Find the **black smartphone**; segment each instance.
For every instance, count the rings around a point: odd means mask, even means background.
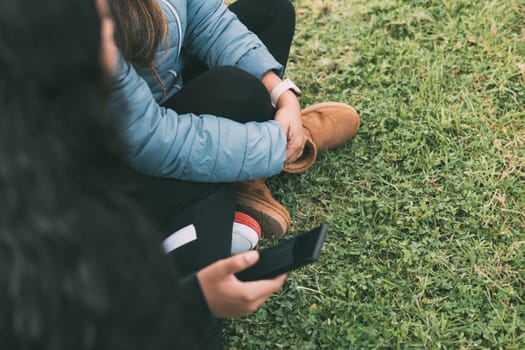
[[[238,279],[244,281],[249,281],[272,278],[284,273],[303,266],[318,260],[321,248],[324,242],[327,232],[327,225],[323,223],[319,226],[305,233],[297,235],[292,238],[281,241],[275,246],[264,249],[259,252],[260,256],[259,261],[251,267],[236,274]]]

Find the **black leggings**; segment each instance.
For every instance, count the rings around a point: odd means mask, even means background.
[[[237,15],[241,22],[245,24],[250,31],[255,32],[272,54],[276,60],[284,66],[287,64],[291,45],[295,29],[295,11],[290,1],[274,0],[238,0],[228,8]]]

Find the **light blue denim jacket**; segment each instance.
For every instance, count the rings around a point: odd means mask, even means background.
[[[241,23],[234,14],[230,12],[221,0],[157,0],[166,15],[169,27],[167,42],[162,44],[156,55],[157,73],[163,83],[165,92],[151,72],[138,70],[120,55],[113,79],[110,106],[126,113],[121,130],[128,147],[128,159],[133,167],[146,174],[202,182],[229,182],[267,177],[280,173],[284,164],[286,148],[286,135],[278,123],[274,121],[241,124],[219,116],[210,115],[181,114],[158,105],[182,88],[183,82],[180,73],[184,66],[187,53],[194,55],[211,67],[230,65],[240,68],[260,79],[269,69],[281,73],[282,67],[272,56],[262,42]]]

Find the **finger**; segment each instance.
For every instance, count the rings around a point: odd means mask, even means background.
[[[234,274],[247,268],[251,266],[257,262],[259,258],[259,254],[256,250],[251,250],[246,252],[238,254],[222,260],[216,263],[220,263],[220,271],[216,271],[223,276]]]
[[[286,152],[286,158],[285,163],[290,163],[294,161],[295,161],[294,154],[293,155],[293,150],[289,149],[287,149]]]
[[[302,150],[300,149],[296,149],[293,154],[290,158],[291,163],[292,162],[298,160],[302,155]]]
[[[283,274],[274,278],[273,280],[279,284],[279,285],[276,291],[280,289],[284,283],[287,277],[287,274]]]
[[[300,159],[302,157],[304,149],[303,151],[303,149],[299,149],[296,154],[297,154],[297,159]]]
[[[286,278],[285,274],[279,276],[272,279],[262,280],[247,282],[243,283],[244,287],[248,289],[254,299],[266,298],[273,293],[277,292],[282,286]]]
[[[273,294],[279,290],[282,285],[282,283],[281,283],[279,288],[269,293],[262,295],[254,301],[255,306],[256,304],[256,309],[262,304]]]

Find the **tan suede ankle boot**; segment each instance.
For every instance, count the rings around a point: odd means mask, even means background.
[[[302,110],[302,119],[304,131],[307,139],[303,153],[301,157],[293,163],[289,163],[284,166],[283,171],[290,173],[297,173],[305,171],[312,166],[316,159],[319,152],[336,148],[345,143],[356,135],[360,124],[360,119],[358,114],[353,107],[343,103],[333,102],[326,102],[313,105]]]
[[[290,215],[286,209],[273,198],[263,179],[249,181],[237,182],[233,184],[236,199],[237,209],[253,217],[260,225],[264,236],[267,237],[281,238],[288,230],[291,220]]]

